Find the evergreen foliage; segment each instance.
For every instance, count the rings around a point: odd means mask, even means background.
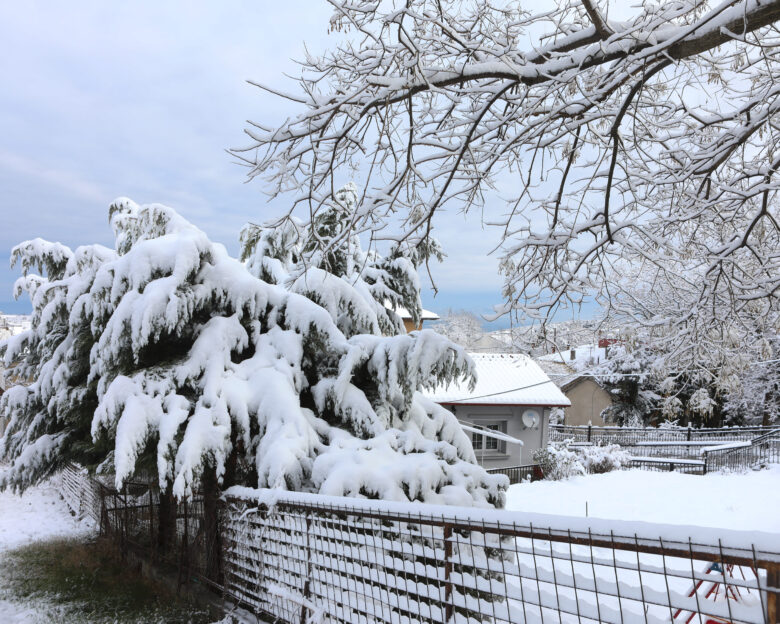
[[[349,217],[349,186],[329,214],[308,229],[290,220],[285,227],[243,230],[243,264],[171,209],[158,204],[140,206],[127,199],[116,200],[109,213],[116,240],[115,251],[94,245],[71,251],[61,245],[38,240],[18,245],[13,253],[25,273],[16,290],[29,292],[34,307],[33,329],[7,341],[1,349],[10,374],[29,383],[12,387],[0,400],[0,413],[11,420],[0,443],[0,458],[12,464],[0,477],[0,486],[22,490],[71,459],[115,473],[118,487],[142,468],[156,472],[161,490],[170,489],[178,499],[190,496],[208,469],[224,484],[276,487],[340,495],[472,505],[502,505],[505,479],[488,475],[476,463],[469,439],[449,412],[425,399],[418,390],[473,374],[473,365],[462,349],[430,330],[401,334],[397,316],[385,309],[384,301],[419,311],[419,288],[413,267],[421,260],[396,248],[385,258],[361,250],[357,240],[341,234],[341,221]],[[311,237],[331,240],[326,252],[311,251]],[[42,276],[30,273],[41,266]]]

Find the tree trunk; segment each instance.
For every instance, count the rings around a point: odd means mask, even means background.
[[[176,520],[177,504],[172,492],[172,484],[169,484],[165,491],[160,491],[160,498],[158,524],[158,547],[160,554],[165,554],[175,546],[176,528]]]
[[[205,468],[202,477],[203,504],[204,522],[204,533],[206,553],[206,577],[217,584],[221,584],[222,580],[221,567],[221,545],[219,529],[218,506],[220,494],[220,490],[214,467],[210,465]]]

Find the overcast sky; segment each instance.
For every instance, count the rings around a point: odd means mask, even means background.
[[[224,150],[245,144],[242,133],[246,120],[276,122],[288,113],[283,101],[246,83],[246,79],[292,89],[284,74],[298,74],[294,59],[303,57],[304,41],[312,52],[329,46],[327,3],[314,0],[292,0],[284,2],[222,0],[218,2],[46,3],[29,1],[0,3],[0,37],[4,48],[0,64],[0,311],[29,312],[28,301],[13,302],[10,289],[19,272],[8,268],[9,251],[17,242],[38,236],[72,245],[97,242],[112,246],[113,240],[107,222],[107,207],[116,196],[128,196],[140,203],[159,202],[170,205],[236,254],[238,232],[245,221],[264,221],[286,210],[284,203],[267,204],[260,181],[245,184],[245,172]],[[436,298],[426,289],[423,306],[441,313],[450,308],[487,312],[501,299],[496,257],[487,256],[496,237],[482,231],[476,215],[466,223],[462,216],[450,215],[440,221],[437,234],[449,256],[433,273],[441,292]]]

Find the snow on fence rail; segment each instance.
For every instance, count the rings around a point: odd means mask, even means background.
[[[780,591],[780,540],[777,535],[628,522],[614,522],[533,514],[348,499],[298,493],[236,488],[227,491],[222,517],[224,591],[236,601],[280,622],[473,623],[634,623],[707,622],[716,617],[735,624],[778,623],[778,595]]]
[[[609,426],[592,426],[550,425],[549,436],[550,441],[561,441],[572,440],[576,442],[613,443],[623,446],[631,446],[640,442],[657,441],[679,442],[700,440],[716,442],[727,440],[731,441],[742,440],[749,441],[761,435],[775,431],[780,431],[780,427],[734,427],[712,428],[656,428],[652,427],[636,428]]]

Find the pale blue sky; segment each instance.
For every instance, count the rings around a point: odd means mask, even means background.
[[[244,144],[242,132],[246,119],[273,123],[288,113],[282,101],[245,83],[247,79],[291,88],[282,73],[296,74],[297,66],[290,59],[303,57],[303,41],[313,52],[328,46],[328,4],[315,0],[279,2],[230,0],[217,3],[193,2],[21,2],[0,4],[0,37],[4,49],[0,63],[0,311],[27,312],[28,301],[13,302],[10,289],[19,272],[7,268],[11,247],[21,240],[39,236],[73,246],[84,243],[112,244],[106,209],[113,198],[124,194],[141,203],[160,202],[170,205],[235,253],[240,226],[248,220],[264,221],[286,210],[284,203],[267,204],[260,182],[245,184],[245,172],[223,150]],[[462,216],[453,215],[440,221],[438,235],[450,257],[433,272],[441,292],[435,299],[427,290],[423,305],[440,313],[451,307],[487,313],[492,303],[500,303],[500,279],[496,273],[497,259],[486,257],[496,237],[480,230],[477,214],[465,224]]]

